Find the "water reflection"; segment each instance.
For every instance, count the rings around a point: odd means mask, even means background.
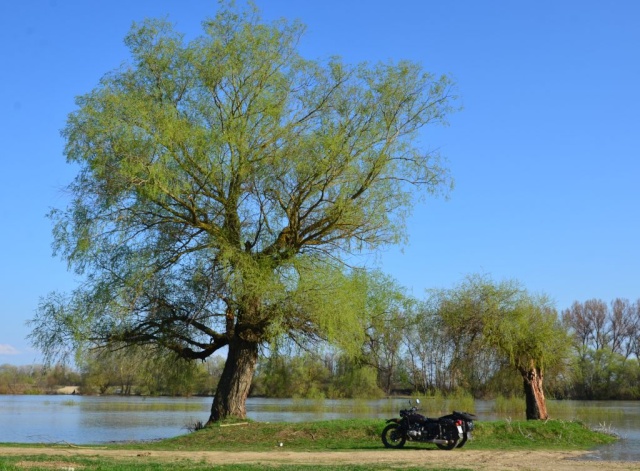
[[[33,443],[95,443],[149,440],[164,438],[186,433],[186,426],[206,417],[211,402],[210,398],[177,399],[173,398],[108,397],[74,396],[71,401],[68,396],[0,396],[0,420],[3,425],[0,429],[0,442]]]
[[[186,434],[188,425],[207,420],[212,398],[160,398],[69,396],[0,396],[0,442],[29,443],[72,443],[79,444],[152,440]],[[551,417],[569,420],[578,419],[592,426],[601,426],[612,429],[624,438],[619,442],[596,450],[590,455],[592,459],[640,461],[640,402],[620,401],[549,401]],[[264,422],[289,422],[327,420],[342,418],[389,418],[397,415],[399,409],[408,406],[407,399],[389,399],[373,401],[355,400],[293,400],[250,398],[247,402],[247,416],[254,420]],[[510,416],[495,414],[493,401],[474,401],[474,411],[480,420],[493,420]],[[428,400],[421,405],[424,414],[434,416],[449,412],[434,409]],[[450,409],[457,408],[452,403]]]

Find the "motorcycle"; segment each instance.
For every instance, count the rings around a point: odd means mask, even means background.
[[[382,443],[388,448],[402,448],[406,441],[412,441],[435,444],[439,449],[448,450],[462,447],[471,437],[471,433],[474,428],[475,415],[465,412],[454,412],[436,419],[423,416],[417,412],[420,402],[416,399],[416,404],[408,409],[400,410],[400,417],[387,420],[388,425],[384,429],[381,435]]]

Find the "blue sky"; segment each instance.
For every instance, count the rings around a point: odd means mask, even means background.
[[[427,289],[452,287],[470,273],[487,273],[497,280],[518,279],[529,291],[548,293],[560,311],[576,300],[639,298],[640,247],[638,243],[640,188],[640,2],[632,0],[594,1],[394,0],[264,0],[256,2],[266,19],[297,18],[308,26],[299,50],[307,57],[321,60],[337,54],[348,62],[412,59],[436,74],[446,73],[455,79],[463,110],[451,116],[449,128],[426,128],[419,141],[427,149],[438,149],[448,160],[456,185],[448,201],[434,198],[416,206],[408,225],[409,242],[403,249],[391,248],[379,255],[380,267],[421,298]],[[201,20],[215,13],[217,2],[206,0],[26,0],[0,2],[0,225],[0,363],[27,364],[39,361],[39,354],[28,344],[26,320],[32,318],[40,297],[53,290],[68,291],[79,281],[66,271],[66,263],[51,256],[51,223],[45,216],[49,208],[67,205],[64,187],[73,178],[75,169],[65,163],[59,131],[74,108],[74,97],[94,89],[101,76],[129,59],[122,40],[133,22],[148,17],[166,17],[190,38],[199,34]]]

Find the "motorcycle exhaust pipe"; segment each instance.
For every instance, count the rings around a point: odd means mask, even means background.
[[[448,445],[449,443],[449,441],[448,440],[440,439],[434,439],[426,441],[429,443],[444,445]]]

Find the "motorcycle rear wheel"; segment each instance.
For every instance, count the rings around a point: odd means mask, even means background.
[[[381,435],[382,443],[388,448],[402,448],[406,442],[406,438],[402,432],[398,431],[399,425],[395,423],[391,423],[385,427]]]

